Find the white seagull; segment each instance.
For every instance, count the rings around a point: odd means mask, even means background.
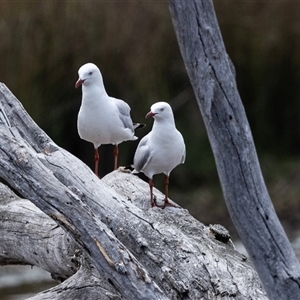
[[[145,126],[140,124],[133,124],[130,115],[130,108],[128,104],[122,100],[108,96],[104,86],[102,75],[98,67],[92,63],[87,63],[80,67],[78,72],[79,78],[75,85],[75,89],[82,85],[82,103],[79,111],[77,125],[79,135],[81,139],[91,142],[94,146],[95,173],[99,178],[98,167],[100,159],[98,149],[101,144],[111,144],[115,145],[114,152],[114,169],[117,169],[118,149],[118,144],[124,141],[133,140],[137,139],[134,132],[134,129]]]
[[[184,140],[180,132],[176,128],[172,108],[167,102],[157,102],[151,106],[151,111],[147,113],[146,118],[153,117],[154,119],[153,129],[139,142],[134,158],[134,168],[133,173],[143,172],[149,179],[151,207],[156,206],[163,208],[167,206],[177,206],[169,202],[168,197],[168,189],[170,172],[178,165],[185,162],[186,150]],[[165,186],[165,193],[164,204],[161,206],[156,204],[153,195],[153,175],[157,174],[162,173],[166,175],[164,184]]]

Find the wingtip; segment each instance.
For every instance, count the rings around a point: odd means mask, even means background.
[[[133,124],[134,128],[134,129],[138,129],[143,128],[147,125],[143,123],[135,123]]]

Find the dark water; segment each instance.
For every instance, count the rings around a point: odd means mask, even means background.
[[[52,279],[49,273],[41,269],[36,267],[26,266],[0,266],[0,300],[21,300],[26,299],[36,294],[41,291],[48,289],[58,284],[57,282]]]

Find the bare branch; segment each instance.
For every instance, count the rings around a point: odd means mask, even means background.
[[[236,86],[235,75],[232,71],[232,66],[225,49],[211,0],[169,0],[170,9],[174,26],[185,65],[197,99],[198,104],[204,120],[215,159],[224,195],[229,212],[237,230],[258,272],[270,299],[300,299],[300,266],[283,229],[278,219],[266,188],[261,171],[248,121]]]

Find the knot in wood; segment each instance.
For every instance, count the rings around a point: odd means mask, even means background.
[[[219,224],[210,224],[209,227],[210,230],[217,240],[223,242],[223,243],[227,243],[230,239],[231,237],[229,231],[223,226]]]
[[[123,262],[122,262],[115,264],[115,268],[118,273],[123,274],[127,274],[127,270]]]

